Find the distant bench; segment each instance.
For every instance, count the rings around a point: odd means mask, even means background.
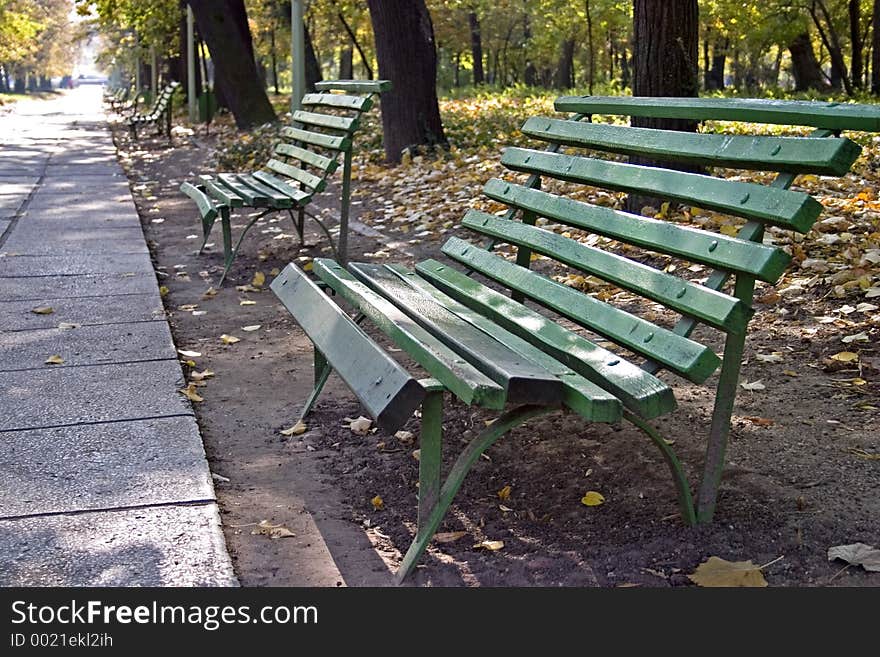
[[[171,101],[174,93],[181,84],[176,81],[172,81],[160,91],[147,113],[143,114],[135,113],[127,119],[133,140],[138,138],[138,127],[153,124],[157,126],[160,134],[164,131],[171,142],[171,124],[172,106]]]
[[[798,173],[844,176],[860,154],[860,146],[836,133],[844,129],[880,131],[880,108],[820,103],[740,100],[568,97],[557,99],[556,110],[575,114],[572,119],[533,117],[524,122],[523,133],[550,145],[545,151],[509,146],[500,160],[510,171],[531,174],[524,184],[492,178],[482,192],[509,209],[502,215],[469,210],[461,223],[489,245],[453,237],[441,247],[447,259],[418,262],[414,271],[395,264],[340,263],[317,258],[312,269],[323,285],[353,306],[360,316],[354,322],[301,270],[290,263],[272,283],[272,288],[314,344],[316,385],[301,414],[309,412],[332,369],[337,372],[380,426],[393,433],[421,406],[420,471],[417,534],[398,571],[399,580],[410,572],[429,543],[468,472],[481,453],[509,430],[536,416],[566,408],[593,422],[629,421],[645,433],[669,465],[684,523],[710,522],[716,503],[756,282],[777,283],[791,258],[780,248],[762,243],[767,225],[806,234],[823,209],[809,194],[788,190]],[[651,422],[676,408],[673,386],[657,376],[664,369],[698,385],[719,369],[702,480],[694,492],[673,449]],[[667,199],[745,219],[737,237],[646,217],[542,191],[542,182],[552,179]],[[591,115],[600,114],[795,124],[817,128],[810,137],[698,134],[590,123]],[[530,269],[533,253],[544,255],[579,276],[593,276],[652,303],[659,303],[682,317],[671,330]],[[464,448],[441,485],[442,399],[447,391],[464,403],[504,412]],[[780,172],[771,184],[765,185],[561,152],[566,147],[707,167]],[[667,254],[714,270],[702,285],[665,271],[653,255],[641,251]],[[425,379],[401,366],[359,326],[364,317],[429,375]],[[625,357],[562,325],[547,310],[621,347],[632,356]],[[716,330],[724,342],[723,355],[689,335],[699,323]],[[495,244],[515,246],[514,261],[492,253]],[[611,240],[581,240],[563,233],[572,229]],[[492,282],[490,287],[469,276],[475,272]],[[614,243],[631,245],[625,258]]]

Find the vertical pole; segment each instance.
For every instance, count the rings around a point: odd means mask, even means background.
[[[350,208],[351,166],[352,154],[350,146],[344,153],[343,168],[342,193],[340,215],[340,230],[337,242],[337,249],[340,262],[344,267],[348,265],[347,252],[348,233]]]
[[[155,102],[157,95],[157,86],[158,82],[157,77],[157,58],[155,48],[155,46],[151,46],[150,50],[151,62],[151,102]]]
[[[305,91],[305,56],[303,12],[302,0],[292,0],[291,4],[292,38],[291,50],[292,60],[292,82],[291,113],[301,108],[301,101]]]
[[[197,119],[196,81],[195,66],[194,22],[192,8],[187,4],[187,89],[188,109],[189,119],[191,123],[195,123]]]
[[[136,110],[137,93],[138,95],[141,91],[141,62],[139,40],[137,33],[134,34],[135,45],[135,86],[134,109]]]

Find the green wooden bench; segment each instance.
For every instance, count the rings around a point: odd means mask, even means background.
[[[880,107],[814,103],[582,97],[557,99],[556,110],[574,113],[574,118],[529,117],[521,131],[550,146],[545,150],[509,146],[500,160],[511,172],[531,174],[525,183],[492,178],[483,188],[484,195],[507,206],[503,215],[468,210],[461,222],[476,239],[451,238],[441,247],[446,259],[420,261],[413,270],[394,264],[339,263],[317,258],[312,265],[321,287],[291,263],[270,285],[314,344],[316,382],[302,413],[308,414],[331,370],[335,370],[379,425],[393,433],[421,406],[420,469],[417,533],[400,567],[397,578],[404,579],[425,550],[466,475],[481,453],[509,430],[538,415],[566,408],[592,422],[630,422],[645,433],[669,466],[685,524],[711,521],[719,486],[756,281],[777,282],[790,260],[784,250],[762,242],[767,226],[806,234],[823,209],[809,194],[788,189],[798,173],[844,176],[860,154],[860,146],[833,133],[845,129],[880,131]],[[663,369],[695,384],[704,384],[718,368],[712,416],[701,483],[693,490],[673,449],[651,422],[676,408],[673,386],[659,376]],[[624,212],[541,190],[542,183],[551,179],[673,200],[746,220],[737,236]],[[812,137],[684,133],[589,122],[599,113],[789,123],[816,127]],[[670,329],[530,269],[532,254],[541,254],[575,275],[593,276],[682,316]],[[447,391],[464,403],[501,411],[501,415],[462,450],[443,483],[441,479],[442,402]],[[764,185],[623,162],[619,156],[638,156],[706,167],[780,172],[773,183]],[[359,325],[366,317],[429,375],[422,379],[393,360]],[[702,285],[668,272],[654,253],[670,255],[715,270]],[[708,326],[724,343],[722,354],[690,335],[697,324]],[[336,293],[358,311],[353,321],[323,290]],[[568,326],[572,322],[621,349],[610,349]],[[515,247],[514,260],[492,253],[500,242]],[[582,154],[584,149],[612,157]],[[478,273],[492,285],[474,280]]]
[[[138,138],[138,126],[153,124],[157,126],[160,134],[164,131],[170,142],[171,138],[171,124],[172,106],[171,101],[174,93],[181,84],[176,81],[172,81],[160,91],[148,112],[144,114],[135,113],[127,119],[133,140]]]
[[[335,80],[316,83],[316,93],[307,93],[302,100],[303,109],[293,112],[293,126],[282,128],[281,134],[284,139],[275,146],[274,155],[260,171],[246,173],[222,173],[211,176],[200,176],[197,183],[182,183],[180,190],[196,202],[200,213],[203,237],[200,252],[204,249],[217,218],[221,221],[224,251],[224,269],[219,284],[226,278],[245,235],[258,221],[270,213],[287,210],[295,226],[300,242],[304,243],[304,224],[306,215],[313,219],[327,236],[336,259],[346,262],[350,200],[351,166],[354,135],[360,125],[360,116],[372,108],[375,96],[391,88],[390,81]],[[329,176],[339,168],[340,154],[342,158],[341,205],[338,237],[335,244],[330,230],[317,216],[305,210],[316,195],[325,189]],[[264,210],[250,218],[233,246],[230,216],[234,208],[254,208]]]

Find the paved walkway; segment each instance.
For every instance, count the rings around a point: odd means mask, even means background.
[[[196,421],[188,401],[178,393],[184,382],[139,221],[101,111],[100,87],[82,87],[54,101],[21,101],[11,113],[0,114],[0,585],[118,586],[232,585],[236,583],[222,534],[211,479]],[[53,354],[62,357],[63,364],[44,364]],[[36,314],[33,308],[52,307],[52,314]]]

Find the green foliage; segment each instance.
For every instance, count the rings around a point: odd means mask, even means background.
[[[31,75],[50,77],[70,72],[76,43],[74,31],[68,16],[70,5],[66,0],[0,0],[0,60],[6,72],[16,77]]]

